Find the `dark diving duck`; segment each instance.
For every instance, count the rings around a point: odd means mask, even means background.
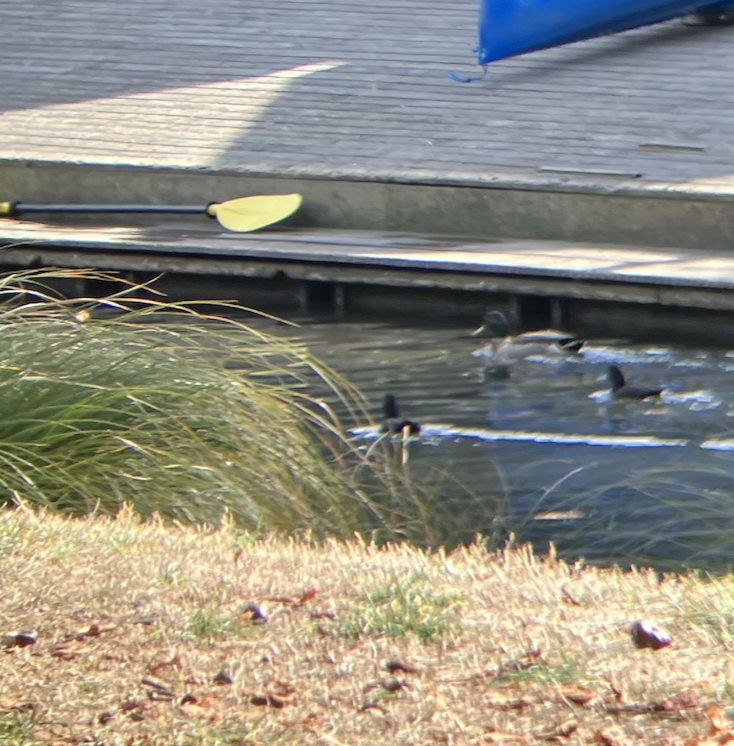
[[[401,417],[400,410],[396,397],[390,394],[386,394],[384,402],[384,412],[385,418],[380,427],[380,432],[396,435],[406,433],[410,436],[418,435],[421,431],[421,424],[413,420]]]
[[[651,397],[659,397],[663,390],[663,387],[650,387],[631,385],[626,383],[626,379],[620,368],[616,365],[611,365],[608,369],[608,377],[611,387],[611,391],[613,399],[623,399],[642,400]]]

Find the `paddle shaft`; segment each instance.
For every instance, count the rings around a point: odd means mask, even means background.
[[[172,214],[208,214],[208,207],[192,206],[129,205],[85,205],[81,204],[67,205],[52,204],[54,205],[12,203],[8,215],[16,216],[26,213],[46,212],[53,213],[125,213]]]
[[[106,213],[129,214],[204,214],[217,220],[222,227],[237,232],[250,232],[277,223],[293,214],[302,205],[302,196],[296,193],[291,194],[259,195],[238,198],[219,203],[212,202],[204,207],[193,206],[129,205],[110,204],[104,205],[74,204],[26,204],[19,202],[0,202],[0,217],[16,217],[28,213],[79,214],[102,214]]]

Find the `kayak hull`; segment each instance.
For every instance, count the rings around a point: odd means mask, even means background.
[[[667,20],[690,13],[701,11],[725,11],[734,8],[734,0],[715,3],[691,0],[481,0],[479,58],[480,65],[525,53],[623,31]]]

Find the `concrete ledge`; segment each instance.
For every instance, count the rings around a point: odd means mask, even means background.
[[[414,232],[483,238],[554,240],[724,251],[734,247],[734,188],[725,181],[696,184],[645,183],[634,179],[603,178],[600,174],[561,174],[538,176],[489,175],[483,180],[458,174],[439,178],[427,172],[380,174],[376,172],[293,172],[268,173],[78,164],[36,161],[0,160],[0,201],[17,199],[28,202],[96,202],[201,204],[261,193],[301,192],[306,199],[295,224],[304,227]]]
[[[401,233],[290,228],[247,234],[223,232],[215,222],[196,217],[188,222],[123,226],[71,227],[8,219],[0,221],[0,254],[5,264],[23,266],[52,265],[135,271],[217,275],[222,277],[287,278],[309,281],[455,290],[724,310],[734,310],[734,257],[724,252],[698,252],[691,250],[524,240],[492,242]]]

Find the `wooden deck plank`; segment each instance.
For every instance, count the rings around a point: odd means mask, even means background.
[[[189,0],[130,0],[123,6],[111,0],[53,3],[30,0],[3,10],[0,109],[0,158],[241,170],[277,173],[295,169],[324,174],[381,170],[385,173],[451,175],[525,174],[554,168],[643,174],[642,181],[683,183],[712,178],[734,189],[734,148],[730,124],[734,101],[734,28],[688,27],[677,21],[494,63],[483,81],[464,86],[447,79],[446,70],[472,74],[477,69],[471,51],[476,39],[476,0],[345,2],[341,0],[228,0],[212,3]],[[305,65],[332,61],[343,64],[292,79],[273,92],[277,73]],[[702,147],[701,151],[641,150],[650,141]]]

